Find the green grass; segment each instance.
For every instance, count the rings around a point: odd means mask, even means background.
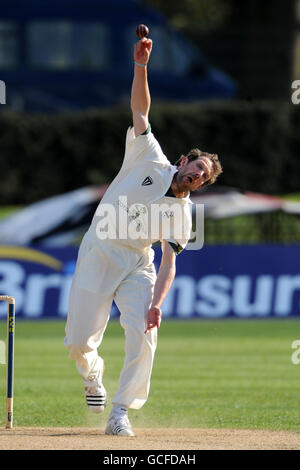
[[[134,427],[151,427],[249,428],[283,430],[300,430],[300,410],[299,401],[300,365],[292,365],[291,358],[293,341],[300,338],[300,321],[295,320],[189,321],[175,321],[165,320],[160,328],[158,347],[152,376],[150,398],[140,411],[131,410],[130,415]],[[109,404],[103,415],[93,415],[88,412],[84,401],[82,380],[77,374],[74,361],[68,360],[68,351],[63,347],[64,321],[25,322],[20,320],[16,326],[15,357],[15,395],[14,422],[16,426],[104,426],[111,407],[111,400],[116,390],[123,359],[123,331],[116,320],[110,322],[101,347],[101,353],[106,362],[105,385],[109,394]],[[0,426],[4,426],[5,408],[5,365],[0,365],[0,411]],[[4,339],[5,322],[0,322],[1,338]]]
[[[0,219],[12,214],[17,211],[17,210],[23,208],[20,206],[1,206],[0,209]]]
[[[291,193],[289,194],[288,194],[281,196],[278,197],[282,197],[289,200],[300,201],[300,193]]]

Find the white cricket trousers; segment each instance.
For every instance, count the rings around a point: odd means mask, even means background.
[[[93,379],[98,374],[102,361],[97,351],[101,343],[108,322],[113,300],[114,300],[120,312],[120,322],[125,331],[125,358],[119,381],[118,389],[112,401],[113,404],[124,405],[129,408],[140,409],[146,401],[149,393],[150,380],[157,341],[157,331],[156,327],[145,335],[146,323],[146,315],[152,301],[154,286],[156,279],[156,272],[153,264],[154,250],[139,251],[122,245],[116,240],[97,240],[87,231],[79,250],[76,268],[72,283],[70,294],[68,316],[65,330],[66,334],[64,344],[70,351],[70,358],[75,360],[78,371],[84,379]],[[108,368],[110,358],[106,358]]]

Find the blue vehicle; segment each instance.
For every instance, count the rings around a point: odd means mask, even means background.
[[[45,2],[38,0],[2,0],[0,12],[0,79],[5,82],[7,107],[18,110],[53,112],[64,110],[74,110],[119,104],[129,100],[133,68],[133,43],[137,41],[135,30],[138,24],[143,23],[148,25],[154,46],[149,67],[149,79],[152,97],[156,100],[170,100],[183,101],[209,99],[230,99],[236,95],[236,85],[232,80],[219,70],[209,65],[196,48],[177,32],[171,29],[161,15],[137,1],[131,0],[53,0]]]

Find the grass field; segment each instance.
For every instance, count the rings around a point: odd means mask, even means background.
[[[134,427],[173,427],[236,428],[284,430],[300,430],[300,365],[292,365],[291,358],[293,341],[300,338],[300,321],[295,320],[191,321],[176,321],[166,320],[160,328],[158,347],[153,373],[149,400],[141,410],[129,412]],[[18,320],[16,327],[15,350],[15,397],[14,426],[104,426],[111,407],[111,400],[116,389],[123,360],[123,332],[117,320],[110,321],[100,352],[106,361],[105,384],[110,398],[108,407],[102,415],[93,415],[88,412],[84,401],[82,380],[77,374],[74,362],[68,359],[68,351],[63,347],[64,321],[51,321],[31,322]],[[5,365],[0,365],[1,392],[0,405],[0,426],[4,426],[5,410]],[[6,322],[0,321],[1,339],[5,338]]]

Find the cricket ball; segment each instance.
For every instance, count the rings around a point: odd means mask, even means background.
[[[143,24],[141,24],[137,26],[136,31],[137,37],[141,39],[144,37],[148,36],[149,32],[149,28],[145,25]]]

